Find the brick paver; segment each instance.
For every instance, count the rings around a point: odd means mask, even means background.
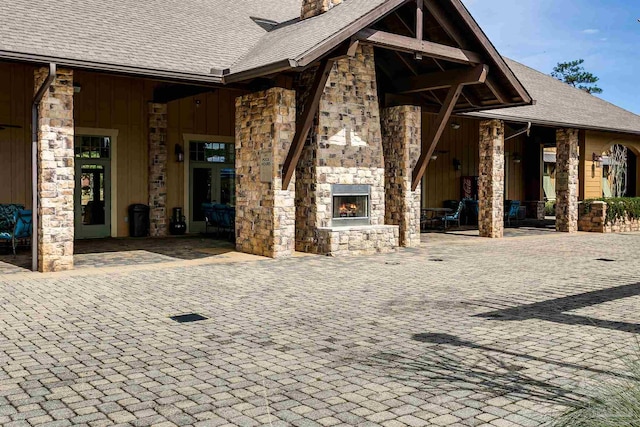
[[[637,309],[640,298],[640,235],[549,234],[492,241],[473,237],[429,235],[425,247],[377,257],[339,259],[312,257],[230,264],[159,265],[155,268],[74,272],[60,275],[0,274],[0,425],[92,425],[303,426],[540,425],[577,398],[591,384],[625,375],[625,356],[636,354],[640,315]],[[175,323],[169,316],[195,312],[209,318],[203,322]]]

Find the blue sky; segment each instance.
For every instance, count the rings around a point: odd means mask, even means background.
[[[585,59],[584,68],[601,78],[598,84],[604,91],[599,97],[640,115],[640,19],[640,1],[636,0],[462,0],[466,6],[501,54],[548,74],[558,62],[565,62],[576,59]]]

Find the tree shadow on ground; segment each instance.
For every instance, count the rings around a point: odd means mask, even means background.
[[[640,295],[640,283],[634,283],[565,297],[483,313],[476,316],[501,321],[518,321],[536,319],[571,325],[589,326],[637,334],[640,333],[640,325],[632,323],[599,319],[567,313],[568,312],[604,303]]]
[[[454,336],[443,334],[415,334],[413,340],[430,344],[426,352],[417,357],[385,352],[375,354],[367,358],[364,364],[377,368],[382,368],[398,380],[421,384],[420,389],[434,394],[460,390],[465,390],[475,393],[482,393],[493,397],[504,396],[556,405],[573,406],[585,396],[574,392],[570,383],[564,386],[536,378],[534,374],[526,372],[535,366],[525,365],[530,359],[525,356],[514,353],[506,353],[507,357],[500,357],[500,350],[492,349],[461,340]],[[565,366],[552,361],[547,362],[557,364],[559,369]],[[564,383],[566,376],[558,377]]]

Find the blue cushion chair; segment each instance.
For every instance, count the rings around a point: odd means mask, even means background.
[[[507,225],[510,226],[511,224],[511,220],[513,220],[517,221],[518,219],[520,208],[520,201],[514,200],[509,200],[511,201],[507,201],[507,209],[505,209],[505,216],[507,221]]]
[[[32,211],[20,209],[15,212],[13,222],[13,229],[9,231],[0,231],[0,241],[6,241],[11,243],[14,256],[16,256],[16,248],[19,241],[31,240],[32,230]]]
[[[461,223],[461,217],[465,206],[465,202],[464,201],[460,201],[457,208],[455,212],[449,215],[445,215],[442,219],[445,231],[448,227],[449,223],[457,223],[458,227],[460,227]]]

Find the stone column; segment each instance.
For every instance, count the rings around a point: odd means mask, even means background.
[[[579,182],[578,178],[579,170],[579,131],[575,129],[558,129],[556,133],[557,154],[556,165],[556,231],[562,232],[574,233],[578,231],[578,190]]]
[[[277,87],[264,91],[250,94],[236,98],[236,249],[242,252],[275,258],[292,256],[295,249],[295,176],[287,189],[282,189],[282,168],[294,137],[296,126],[296,92]]]
[[[381,113],[382,129],[382,138],[385,166],[385,223],[389,225],[399,225],[399,245],[403,247],[420,247],[420,225],[421,185],[413,192],[411,188],[413,170],[421,151],[421,108],[413,106],[399,106],[384,109]]]
[[[479,193],[479,229],[481,237],[496,238],[502,238],[504,233],[504,123],[499,120],[489,120],[480,122],[480,136]]]
[[[309,18],[319,15],[326,12],[336,5],[340,4],[344,0],[302,0],[301,17],[302,20]]]
[[[149,171],[148,180],[149,186],[148,190],[149,194],[150,218],[150,237],[159,237],[166,236],[168,231],[167,222],[167,184],[166,180],[167,174],[168,151],[167,142],[167,104],[148,103],[149,123]]]
[[[37,156],[38,160],[37,175],[38,220],[37,227],[33,232],[37,233],[38,271],[43,272],[52,272],[73,269],[74,233],[74,132],[73,109],[73,70],[63,68],[57,70],[57,75],[50,88],[44,95],[39,106],[38,137]],[[34,72],[35,90],[37,91],[48,75],[49,68],[39,68]]]

